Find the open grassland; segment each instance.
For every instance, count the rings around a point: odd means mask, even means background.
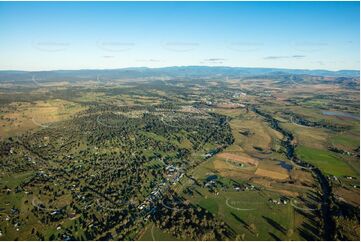
[[[198,187],[193,184],[194,191],[193,195],[187,195],[184,197],[192,203],[197,204],[223,220],[239,235],[236,239],[243,240],[273,240],[277,239],[290,240],[295,240],[302,239],[297,232],[296,228],[300,226],[304,220],[301,215],[297,213],[290,203],[286,204],[274,204],[271,200],[277,200],[282,196],[278,193],[265,190],[257,191],[243,191],[237,192],[230,188],[224,191],[220,190],[216,192],[209,192],[206,188]],[[219,181],[226,185],[235,180],[221,177],[220,176]],[[191,184],[183,180],[183,184]],[[236,180],[238,182],[242,184],[243,180]]]
[[[261,176],[268,177],[272,179],[279,180],[284,180],[288,178],[289,178],[289,176],[286,171],[279,169],[281,171],[279,172],[272,170],[260,168],[258,168],[255,173],[255,175]]]
[[[258,161],[249,157],[248,157],[244,155],[238,155],[230,153],[223,152],[219,154],[215,157],[223,159],[229,161],[227,160],[235,161],[242,164],[247,164],[252,166],[256,166],[258,165]]]
[[[216,107],[218,108],[213,109],[214,112],[231,117],[237,117],[241,115],[243,115],[241,114],[245,112],[242,109],[238,108],[229,108],[231,109],[222,108]]]
[[[328,141],[329,134],[328,134],[327,130],[319,128],[309,127],[296,124],[292,123],[282,123],[282,127],[286,128],[286,129],[291,131],[295,136],[295,142],[297,142],[297,145],[303,145],[307,146],[308,145],[316,148],[323,149],[327,149]]]
[[[252,116],[252,113],[243,118],[231,120],[230,125],[232,129],[232,133],[235,138],[234,146],[238,146],[242,148],[244,152],[248,153],[250,155],[254,155],[262,157],[269,154],[271,149],[273,148],[277,149],[278,145],[278,140],[282,139],[282,134],[269,128],[269,126],[263,122],[263,121]],[[228,150],[232,150],[232,145]]]
[[[312,127],[307,126],[294,123],[282,123],[282,127],[290,131],[294,134],[297,147],[296,150],[297,155],[302,159],[316,166],[329,175],[342,176],[359,176],[359,160],[357,156],[357,149],[359,146],[358,127],[352,122],[343,120],[342,122],[337,124],[347,125],[351,127],[351,129],[341,132],[332,131],[326,128]],[[334,148],[342,150],[349,153],[342,154],[330,151],[329,148]]]
[[[279,159],[286,159],[281,154],[273,151],[280,149],[280,143],[283,137],[283,135],[268,126],[264,121],[260,119],[252,112],[247,112],[243,109],[240,109],[241,114],[235,117],[231,114],[228,116],[233,117],[230,122],[230,126],[232,130],[232,134],[234,138],[234,143],[225,150],[216,155],[216,159],[213,160],[214,169],[219,172],[222,176],[249,179],[259,176],[271,179],[280,180],[284,180],[289,178],[288,171],[280,166],[279,162],[272,161]]]
[[[176,238],[178,237],[173,236],[166,232],[160,229],[153,223],[149,223],[144,229],[141,234],[139,240],[142,241],[175,241],[180,240]]]
[[[30,129],[41,127],[47,127],[49,124],[63,120],[69,119],[75,114],[85,109],[79,104],[63,100],[55,99],[56,100],[42,101],[38,101],[34,103],[12,103],[8,106],[2,107],[1,111],[0,128],[0,137],[3,138],[11,136],[22,133]]]
[[[307,147],[303,146],[299,146],[296,150],[297,155],[302,159],[314,165],[319,168],[327,174],[338,176],[354,176],[358,174],[346,163],[344,163],[340,157],[328,151],[321,150]]]
[[[29,180],[34,174],[33,172],[27,172],[23,173],[19,173],[15,175],[1,177],[0,186],[6,186],[9,192],[8,195],[0,197],[0,208],[3,208],[0,212],[0,218],[5,220],[3,231],[6,234],[1,239],[9,240],[14,237],[18,240],[36,240],[37,238],[34,231],[43,231],[46,240],[52,239],[51,235],[57,232],[57,227],[62,226],[72,226],[74,221],[71,217],[59,223],[48,221],[46,225],[40,221],[39,217],[35,216],[32,211],[35,207],[39,207],[41,212],[46,213],[50,213],[56,209],[70,204],[71,201],[70,194],[61,189],[64,187],[60,184],[54,184],[58,186],[57,192],[63,193],[59,200],[53,200],[53,196],[48,196],[42,193],[41,189],[36,189],[20,191],[15,192],[18,186],[25,181]],[[25,226],[21,223],[17,223],[15,227],[10,219],[17,213],[13,208],[17,208],[19,212],[19,221],[33,225],[31,226]],[[44,208],[40,207],[44,205]]]
[[[360,142],[359,138],[356,134],[356,132],[353,134],[349,134],[345,133],[341,134],[337,134],[331,137],[331,141],[330,139],[331,144],[344,149],[348,151],[352,151],[356,149],[360,146]]]

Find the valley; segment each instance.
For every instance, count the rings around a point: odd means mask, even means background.
[[[357,240],[359,236],[360,186],[359,141],[359,78],[317,75],[313,74],[268,73],[260,75],[209,74],[180,76],[169,73],[159,76],[136,78],[69,78],[66,82],[33,80],[30,76],[19,81],[2,81],[0,92],[0,240],[337,240]]]

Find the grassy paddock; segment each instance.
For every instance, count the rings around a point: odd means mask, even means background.
[[[341,176],[345,176],[347,175],[352,176],[356,175],[354,170],[346,163],[341,160],[340,157],[328,151],[311,148],[304,146],[300,146],[296,148],[296,152],[300,159],[304,160],[314,165],[319,168],[324,172],[330,175]]]

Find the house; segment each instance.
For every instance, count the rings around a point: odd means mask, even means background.
[[[205,187],[213,187],[215,185],[215,181],[213,180],[206,182]]]
[[[234,188],[236,191],[240,191],[242,189],[238,186],[234,186]]]
[[[172,166],[174,165],[169,165],[166,167],[166,171],[171,173],[176,171],[176,167]]]
[[[204,155],[205,159],[207,159],[213,156],[211,155],[213,154],[208,153]]]
[[[52,216],[60,213],[60,211],[59,210],[55,210],[50,213]]]

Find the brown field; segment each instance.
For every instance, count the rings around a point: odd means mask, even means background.
[[[217,158],[228,159],[230,160],[239,162],[244,164],[248,164],[253,166],[257,166],[258,165],[258,161],[248,156],[241,154],[243,155],[238,155],[230,153],[226,153],[224,152],[222,153],[221,153],[216,156]]]
[[[220,103],[222,104],[217,104],[218,109],[219,108],[232,109],[236,108],[245,107],[243,104],[229,103]]]
[[[214,168],[220,175],[225,177],[229,177],[247,180],[253,177],[254,175],[254,169],[251,170],[252,167],[243,168],[239,167],[239,168],[234,166],[231,164],[224,162],[226,161],[220,160],[214,160],[213,163]]]
[[[307,171],[304,171],[300,169],[294,169],[290,172],[290,176],[293,181],[295,181],[295,184],[301,184],[312,187],[313,185],[314,187],[314,178],[311,172]]]
[[[277,185],[281,184],[277,182],[264,177],[258,176],[260,177],[253,177],[249,180],[253,183],[260,185],[265,188],[269,191],[271,191],[287,196],[295,197],[299,195],[299,191],[298,193],[297,189],[291,189],[288,187],[280,187]]]
[[[224,170],[233,171],[242,172],[244,171],[249,172],[247,171],[252,171],[253,174],[255,170],[255,166],[248,166],[240,167],[242,166],[237,166],[237,164],[232,164],[231,162],[223,160],[217,159],[216,158],[213,162],[214,168],[218,171],[226,171]]]
[[[20,134],[30,129],[48,125],[48,124],[59,121],[69,118],[74,114],[85,109],[78,104],[62,100],[56,100],[51,100],[46,102],[40,101],[33,103],[13,103],[1,109],[0,124],[0,138],[4,138]]]
[[[259,119],[253,119],[253,118],[249,120],[243,120],[237,119],[231,120],[230,124],[232,129],[232,133],[235,138],[234,144],[237,146],[241,146],[248,154],[253,155],[259,155],[260,153],[253,148],[256,146],[262,148],[266,153],[276,144],[274,141],[282,139],[282,134],[268,127],[269,126]],[[249,130],[253,134],[247,137],[242,134],[239,132],[243,130]]]
[[[233,165],[222,160],[219,160],[217,159],[213,161],[214,168],[218,171],[225,170],[233,170],[235,168],[234,165]]]
[[[360,194],[358,189],[358,191],[354,190],[349,190],[344,188],[338,187],[335,189],[333,189],[334,194],[339,197],[340,197],[348,203],[350,203],[355,206],[360,206]]]
[[[232,117],[236,117],[243,113],[244,111],[244,109],[233,109],[219,108],[215,108],[214,110],[215,112],[220,114],[225,115]]]
[[[284,180],[289,178],[289,176],[288,174],[275,171],[268,170],[260,168],[258,168],[255,173],[255,175],[266,177],[267,177],[278,180]]]
[[[320,149],[323,149],[327,147],[327,140],[328,136],[325,130],[324,129],[309,127],[299,125],[295,124],[283,124],[284,127],[290,130],[295,134],[295,138],[296,142],[300,145],[306,145],[306,146],[310,144],[310,141],[312,141],[312,147]]]

